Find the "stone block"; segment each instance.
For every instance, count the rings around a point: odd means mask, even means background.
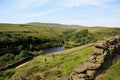
[[[84,67],[84,63],[83,63],[79,65],[72,70],[72,74],[75,75],[73,74],[78,74],[86,72],[87,69]]]
[[[96,56],[94,55],[89,56],[86,60],[86,62],[88,62],[95,63],[96,61]]]
[[[105,55],[101,55],[101,56],[96,57],[96,63],[101,64],[103,63],[105,59]]]
[[[104,53],[104,49],[99,48],[95,48],[93,52],[100,55]]]
[[[95,70],[87,70],[87,75],[92,79],[93,78],[95,74]]]
[[[72,78],[74,80],[88,80],[88,78],[87,74],[79,74],[77,75],[73,75]]]
[[[64,77],[58,80],[73,80],[71,78],[73,77],[70,76],[66,76]]]
[[[96,43],[95,42],[95,47],[98,48],[102,49],[106,49],[107,47],[104,45],[105,41],[100,41]]]
[[[92,63],[86,62],[84,65],[84,67],[88,70],[95,70],[100,68],[101,64]]]

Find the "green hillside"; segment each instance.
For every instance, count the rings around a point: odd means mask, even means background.
[[[93,51],[93,44],[97,41],[106,39],[113,36],[118,35],[120,34],[120,28],[97,27],[88,27],[76,25],[68,25],[56,24],[44,23],[40,23],[32,22],[34,23],[20,24],[0,24],[0,72],[0,80],[6,80],[21,76],[25,77],[29,80],[36,80],[36,79],[41,77],[45,80],[49,80],[49,78],[53,78],[62,77],[70,73],[72,69],[80,63],[84,61],[89,54]],[[56,47],[59,46],[64,46],[65,50],[60,52],[44,55],[43,49]],[[31,58],[32,60],[25,63],[21,62],[24,60]],[[8,66],[12,66],[11,70]],[[18,63],[20,64],[18,65],[14,65]]]

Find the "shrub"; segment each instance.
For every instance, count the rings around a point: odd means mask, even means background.
[[[44,53],[44,51],[42,50],[38,51],[39,52],[36,51],[32,53],[35,57],[36,56],[43,55]]]
[[[14,60],[15,56],[13,54],[9,53],[7,54],[6,54],[0,57],[0,61],[3,62],[1,61],[5,62]]]
[[[15,60],[19,60],[20,58],[19,54],[18,56],[17,54],[14,59]]]
[[[22,50],[19,55],[20,58],[23,58],[33,56],[31,53],[31,52],[24,50]]]
[[[29,47],[31,51],[32,49],[33,51],[33,45],[31,43]]]
[[[18,48],[20,51],[23,50],[23,45],[20,45]]]
[[[52,58],[55,58],[56,57],[55,54],[52,54]]]

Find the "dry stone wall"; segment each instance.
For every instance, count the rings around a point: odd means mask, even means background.
[[[119,53],[120,55],[120,36],[116,36],[114,37],[113,37],[107,40],[97,42],[95,45],[95,49],[94,50],[92,54],[91,52],[91,55],[87,58],[85,62],[82,63],[73,69],[70,75],[65,77],[59,80],[94,80],[94,78],[107,68],[111,65],[113,61],[117,56]]]

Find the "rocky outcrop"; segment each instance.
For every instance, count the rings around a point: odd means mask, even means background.
[[[63,78],[65,80],[94,80],[94,78],[108,67],[117,56],[120,52],[119,53],[120,49],[120,36],[116,36],[114,37],[104,41],[100,41],[95,44],[95,47],[93,53],[91,53],[91,55],[87,58],[85,62],[82,63],[73,69],[70,75],[70,76]]]

